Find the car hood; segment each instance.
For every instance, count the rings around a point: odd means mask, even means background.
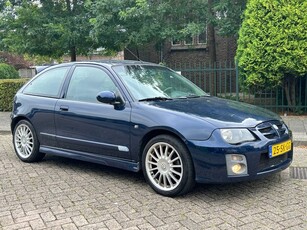
[[[189,114],[200,118],[218,127],[254,127],[260,123],[271,120],[281,120],[281,118],[276,114],[268,110],[259,107],[244,103],[209,96],[207,97],[194,98],[182,99],[176,99],[168,101],[160,101],[149,103],[152,105],[161,108],[178,112]]]

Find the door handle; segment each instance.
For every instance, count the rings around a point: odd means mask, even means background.
[[[68,111],[69,109],[69,107],[67,106],[62,106],[64,105],[60,106],[60,110],[63,111]]]

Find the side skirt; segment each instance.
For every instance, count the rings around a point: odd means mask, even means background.
[[[40,152],[47,153],[45,154],[50,154],[63,157],[75,159],[90,162],[105,165],[112,167],[114,167],[126,170],[136,172],[140,171],[140,163],[138,162],[133,162],[116,158],[102,156],[98,156],[95,154],[86,153],[82,152],[63,149],[47,147],[48,146],[40,146]]]

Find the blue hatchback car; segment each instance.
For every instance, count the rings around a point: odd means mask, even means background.
[[[45,154],[50,154],[82,160],[115,167],[136,172],[142,170],[146,180],[157,193],[167,196],[175,196],[184,194],[191,190],[195,182],[204,183],[220,183],[235,182],[254,179],[283,170],[291,164],[293,153],[291,132],[279,116],[267,110],[247,104],[217,98],[209,95],[182,76],[168,68],[156,64],[134,61],[106,61],[104,62],[76,62],[57,65],[44,70],[19,90],[14,99],[11,127],[13,135],[13,143],[17,155],[23,162],[32,162],[42,160]]]

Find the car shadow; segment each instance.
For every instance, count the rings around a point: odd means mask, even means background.
[[[260,198],[265,194],[272,193],[272,190],[277,187],[281,187],[283,179],[278,173],[261,179],[245,182],[240,182],[229,184],[196,184],[194,188],[188,194],[174,198],[179,200],[184,199],[196,199],[217,201],[221,202],[237,199],[246,199],[258,197]],[[143,192],[149,195],[155,193],[146,182],[142,172],[137,172],[137,173],[103,165],[78,160],[51,155],[47,155],[40,164],[48,165],[48,168],[53,168],[51,169],[60,168],[66,172],[69,171],[71,175],[84,174],[88,177],[93,177],[97,180],[105,180],[110,181],[114,180],[114,184],[129,184],[137,187],[141,194]]]
[[[231,200],[262,199],[262,197],[266,197],[271,193],[273,197],[275,192],[284,190],[285,185],[289,179],[282,177],[278,172],[277,174],[269,175],[267,177],[255,180],[225,184],[197,184],[192,191],[185,196],[191,198],[191,197],[204,199],[205,196],[207,200],[216,200],[228,202]]]
[[[109,175],[127,177],[128,179],[134,177],[139,180],[142,180],[143,175],[139,172],[137,173],[125,170],[119,168],[111,167],[106,165],[102,165],[97,163],[87,162],[85,161],[68,158],[51,155],[46,155],[42,162],[42,163],[46,164],[50,166],[52,165],[56,165],[58,167],[66,169],[72,169],[75,171],[98,174],[107,174]]]

